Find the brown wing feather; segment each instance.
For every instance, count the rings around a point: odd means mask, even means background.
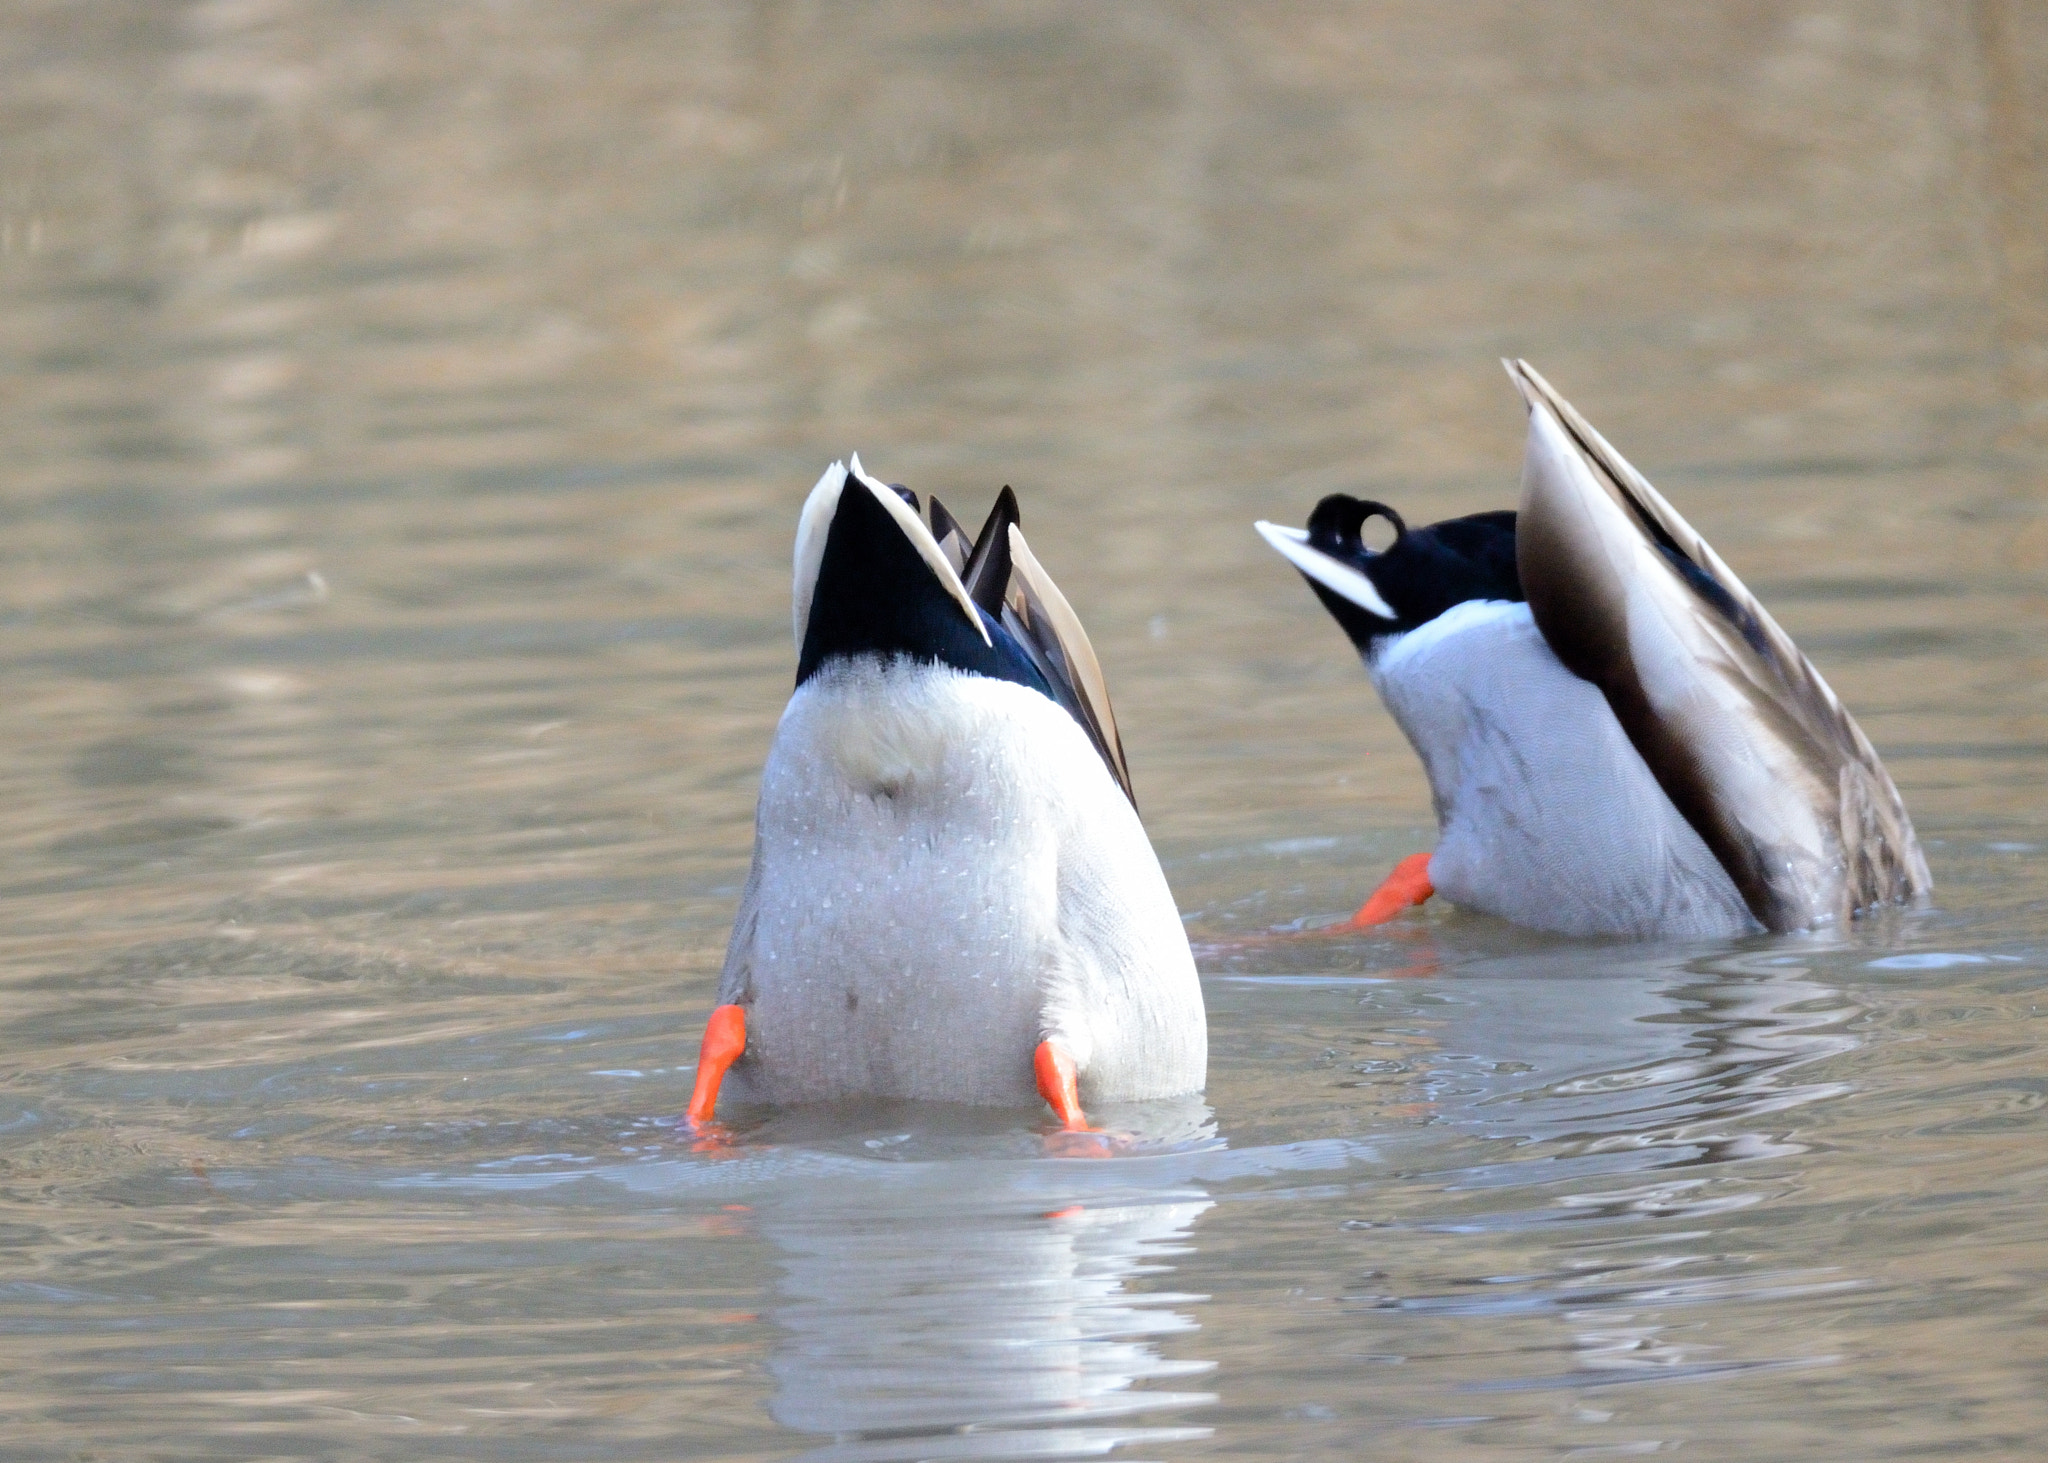
[[[1008,528],[1011,568],[1002,620],[1038,663],[1058,698],[1076,715],[1127,796],[1135,803],[1128,767],[1101,668],[1077,614],[1028,547],[1020,528],[1013,523]]]
[[[1867,738],[1819,673],[1734,573],[1663,497],[1524,361],[1504,363],[1531,410],[1530,450],[1517,533],[1518,568],[1536,623],[1566,666],[1598,685],[1667,794],[1723,863],[1761,924],[1781,931],[1842,919],[1869,905],[1924,897],[1932,883],[1903,801]]]

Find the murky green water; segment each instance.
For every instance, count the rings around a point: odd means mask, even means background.
[[[0,658],[0,1459],[1525,1458],[1666,1451],[1717,1459],[2035,1458],[2047,1433],[2048,761],[2048,170],[2041,165],[2048,29],[2022,4],[1603,5],[343,6],[304,0],[219,0],[196,6],[15,4],[0,34]],[[968,512],[1014,482],[1036,547],[1088,621],[1114,686],[1140,798],[1201,952],[1215,1047],[1206,1104],[1121,1114],[1148,1142],[1112,1161],[1048,1161],[1028,1115],[896,1111],[780,1115],[716,1156],[674,1135],[749,843],[753,781],[789,682],[787,547],[803,491],[847,450]],[[1499,354],[1526,355],[1669,493],[1804,643],[1885,753],[1928,841],[1939,906],[1828,938],[1653,949],[1541,940],[1439,908],[1369,939],[1249,940],[1340,914],[1430,831],[1426,786],[1331,623],[1247,526],[1349,487],[1423,520],[1512,501],[1522,419]]]

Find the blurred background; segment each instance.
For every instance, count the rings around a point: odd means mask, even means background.
[[[0,1343],[22,1385],[4,1456],[425,1456],[442,1446],[533,1456],[770,1456],[796,1442],[763,1409],[778,1384],[795,1432],[882,1438],[911,1423],[791,1403],[820,1323],[767,1320],[776,1275],[817,1275],[828,1241],[775,1243],[710,1200],[555,1212],[390,1198],[389,1182],[508,1164],[623,1162],[680,1107],[750,840],[754,780],[794,670],[786,598],[796,510],[825,463],[849,453],[974,520],[1013,483],[1035,548],[1087,622],[1113,687],[1142,807],[1198,942],[1346,912],[1394,858],[1432,839],[1427,786],[1334,625],[1249,528],[1341,489],[1389,501],[1415,522],[1514,503],[1524,415],[1495,358],[1526,356],[1684,511],[1779,616],[1863,720],[1927,835],[1944,912],[1814,968],[1967,956],[1945,1067],[1819,1078],[1924,1112],[1930,1091],[2023,1125],[2043,1098],[2038,1061],[2004,1039],[2039,1012],[2048,594],[2048,12],[2023,0],[1685,0],[1681,3],[335,4],[317,0],[21,4],[0,9],[0,1059],[8,1234],[23,1319]],[[1745,1312],[1757,1336],[1805,1336],[1768,1374],[1829,1379],[1674,1389],[1623,1439],[1578,1400],[1504,1424],[1437,1372],[1361,1404],[1356,1362],[1324,1394],[1283,1380],[1332,1333],[1291,1331],[1219,1270],[1197,1283],[1234,1322],[1189,1344],[1222,1402],[1146,1437],[1154,1451],[1302,1454],[1357,1438],[1353,1407],[1415,1423],[1388,1457],[1682,1443],[1865,1458],[1880,1425],[1914,1446],[1995,1456],[2043,1429],[2039,1332],[1971,1295],[1985,1275],[2038,1274],[2038,1216],[1990,1259],[1871,1286],[1869,1314]],[[1410,1053],[1367,1110],[1342,1050],[1416,1014],[1264,1005],[1252,980],[1382,972],[1414,955],[1370,942],[1260,963],[1207,946],[1224,1139],[1359,1141],[1442,1116]],[[1933,1009],[1820,976],[1776,1003],[1714,983],[1762,976],[1685,957],[1605,975],[1657,996],[1573,1006],[1623,1024],[1713,1008],[1725,1035],[1801,1008],[1922,1031]],[[1096,1232],[1116,1276],[1197,1223],[1213,1190],[1173,1192]],[[1334,1240],[1344,1216],[1233,1232],[1226,1204],[1200,1221],[1245,1277]],[[1915,1148],[1888,1119],[1833,1135],[1844,1205]],[[2039,1181],[2016,1146],[1929,1181],[2038,1211]],[[1641,1120],[1573,1111],[1507,1145],[1640,1140]],[[1451,923],[1423,962],[1444,972],[1528,953]],[[1519,996],[1445,1050],[1514,1062]],[[1826,1187],[1775,1134],[1715,1158],[1790,1165],[1785,1192]],[[1797,1047],[1799,1061],[1898,1060],[1870,1034]],[[1478,1365],[1489,1388],[1550,1356],[1535,1336]],[[853,1374],[917,1390],[887,1331]],[[1863,1253],[1921,1255],[1933,1230],[1878,1228]],[[1806,1256],[1831,1243],[1795,1226],[1754,1252]],[[652,1235],[688,1274],[635,1270]],[[1699,1224],[1664,1198],[1614,1214]],[[1001,1251],[977,1209],[960,1252]],[[1486,1269],[1432,1249],[1429,1275]],[[878,1312],[837,1296],[849,1335]]]

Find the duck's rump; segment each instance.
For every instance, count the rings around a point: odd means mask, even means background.
[[[1206,1043],[1198,987],[1176,911],[1134,812],[1084,733],[1056,703],[1031,689],[934,666],[862,666],[808,683],[791,702],[764,770],[754,862],[719,997],[748,1007],[748,1053],[732,1074],[740,1098],[788,1105],[869,1097],[1020,1106],[1037,1102],[1031,1056],[1042,1038],[1059,1036],[1081,1064],[1084,1098],[1118,1100],[1174,1095],[1201,1087]]]
[[[1430,864],[1431,882],[1452,903],[1565,935],[1673,939],[1726,937],[1760,929],[1728,874],[1662,789],[1598,689],[1560,664],[1523,603],[1469,601],[1387,644],[1367,665],[1385,703],[1425,764],[1441,829]]]
[[[988,840],[960,831],[932,837],[897,837],[882,819],[829,817],[818,822],[818,846],[837,852],[829,861],[808,840],[768,838],[759,849],[758,912],[750,935],[747,1056],[733,1071],[734,1095],[746,1101],[797,1105],[868,1097],[1022,1107],[1034,1101],[1033,1050],[1041,1037],[1042,975],[1049,938],[1056,935],[1030,916],[1035,884],[1050,880],[1051,858],[1029,858],[1012,863],[1008,888],[963,871],[986,852]]]

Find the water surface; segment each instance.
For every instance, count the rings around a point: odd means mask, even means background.
[[[0,34],[0,660],[0,1370],[0,1458],[1531,1458],[1673,1451],[1726,1459],[2036,1456],[2048,1426],[2043,1018],[2048,972],[2048,707],[2040,642],[2048,611],[2048,190],[2040,162],[2048,31],[2019,4],[1623,7],[1367,5],[341,6],[315,0],[216,0],[196,6],[12,6]],[[973,516],[1012,482],[1038,552],[1086,618],[1113,684],[1141,803],[1200,953],[1214,1036],[1205,1100],[1111,1114],[1130,1140],[1109,1160],[1048,1159],[1037,1115],[890,1108],[748,1118],[733,1146],[700,1152],[675,1133],[749,843],[754,779],[791,677],[786,566],[797,505],[825,462],[848,452]],[[1561,943],[1436,908],[1369,937],[1311,937],[1431,834],[1426,785],[1332,624],[1247,526],[1346,488],[1425,520],[1512,502],[1522,419],[1496,356],[1526,355],[1689,514],[1803,643],[1882,749],[1927,839],[1938,904],[1831,935],[1678,947]]]

